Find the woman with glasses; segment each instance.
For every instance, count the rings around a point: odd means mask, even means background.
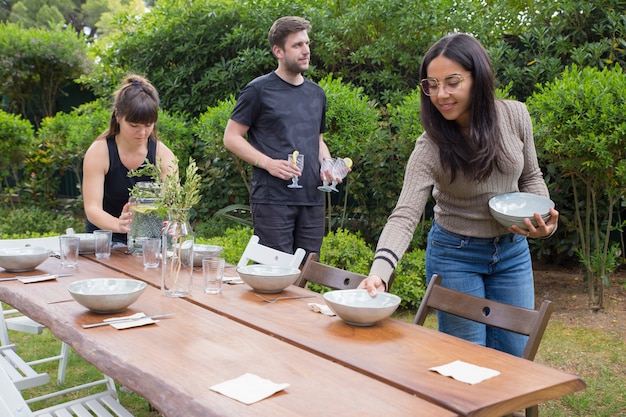
[[[440,39],[426,53],[421,64],[421,120],[425,131],[418,139],[407,165],[403,187],[396,206],[381,235],[369,277],[360,284],[374,296],[376,292],[386,290],[388,280],[408,246],[431,193],[435,201],[433,225],[429,233],[426,255],[427,280],[435,274],[441,275],[443,286],[482,297],[527,308],[534,308],[534,285],[531,260],[527,238],[542,238],[551,236],[556,230],[559,213],[551,208],[549,220],[544,221],[538,213],[533,214],[537,227],[525,218],[527,230],[513,226],[507,230],[490,215],[487,200],[498,194],[520,191],[550,197],[538,164],[533,138],[531,119],[523,102],[496,100],[492,65],[487,51],[477,40],[466,34],[452,34]],[[527,337],[492,328],[443,313],[438,313],[439,330],[476,343],[521,356]]]

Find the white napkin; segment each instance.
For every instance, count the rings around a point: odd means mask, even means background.
[[[239,377],[211,386],[210,389],[248,405],[264,399],[288,387],[287,383],[278,384],[250,373],[247,373]]]
[[[312,303],[308,303],[309,307],[315,312],[318,312],[328,316],[334,316],[336,315],[328,306],[324,304]]]
[[[110,325],[116,329],[121,330],[129,328],[142,326],[151,324],[158,323],[158,320],[154,320],[151,318],[145,317],[145,313],[141,312],[133,315],[106,319],[102,321],[111,321]],[[130,318],[134,319],[137,318],[137,320],[124,321],[120,322],[115,322],[122,318]]]
[[[242,284],[245,282],[239,277],[223,277],[223,278],[222,282],[225,283],[234,285],[235,284]]]
[[[430,368],[429,370],[437,372],[445,376],[451,377],[459,381],[471,384],[476,384],[500,374],[500,372],[498,371],[464,362],[457,359],[456,361],[440,366]]]
[[[54,274],[43,274],[45,275],[29,276],[21,276],[17,277],[18,280],[25,284],[31,283],[40,282],[51,280],[56,280],[58,275]]]

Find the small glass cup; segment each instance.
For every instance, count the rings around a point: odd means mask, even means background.
[[[219,294],[221,291],[223,279],[225,262],[224,258],[216,257],[207,257],[202,259],[204,292],[208,294]]]
[[[112,230],[97,230],[93,231],[95,243],[95,252],[96,258],[109,258],[111,254],[112,234]]]
[[[150,238],[143,240],[142,244],[143,260],[143,264],[145,268],[157,268],[159,265],[159,255],[160,251],[161,239],[159,238]]]
[[[78,261],[79,252],[80,244],[80,239],[78,236],[68,235],[64,235],[59,237],[60,241],[60,255],[61,263],[62,267],[77,267]]]

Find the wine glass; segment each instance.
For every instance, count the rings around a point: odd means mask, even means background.
[[[337,179],[341,179],[345,178],[349,171],[349,167],[348,166],[343,158],[336,158],[333,165],[331,170],[333,177],[332,186],[331,184],[330,189],[337,192],[340,191],[335,187],[338,183]]]
[[[294,161],[293,154],[288,154],[288,160],[299,168],[301,172],[302,172],[304,165],[304,155],[300,154],[296,154],[296,157]],[[290,188],[302,188],[302,186],[298,184],[299,176],[296,176],[292,178],[292,183],[287,186]]]
[[[320,169],[320,173],[323,173],[327,171],[332,171],[332,168],[335,162],[336,161],[332,158],[327,158],[323,159],[322,164]],[[323,180],[323,185],[321,186],[317,186],[318,190],[326,192],[331,192],[332,190],[325,176],[324,175]]]

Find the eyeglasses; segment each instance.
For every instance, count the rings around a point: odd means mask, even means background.
[[[430,78],[422,79],[420,83],[422,90],[426,96],[436,95],[438,92],[439,85],[443,84],[444,91],[449,94],[452,94],[456,92],[461,91],[462,87],[462,83],[465,79],[463,76],[456,74],[447,77],[441,82],[434,78]]]

